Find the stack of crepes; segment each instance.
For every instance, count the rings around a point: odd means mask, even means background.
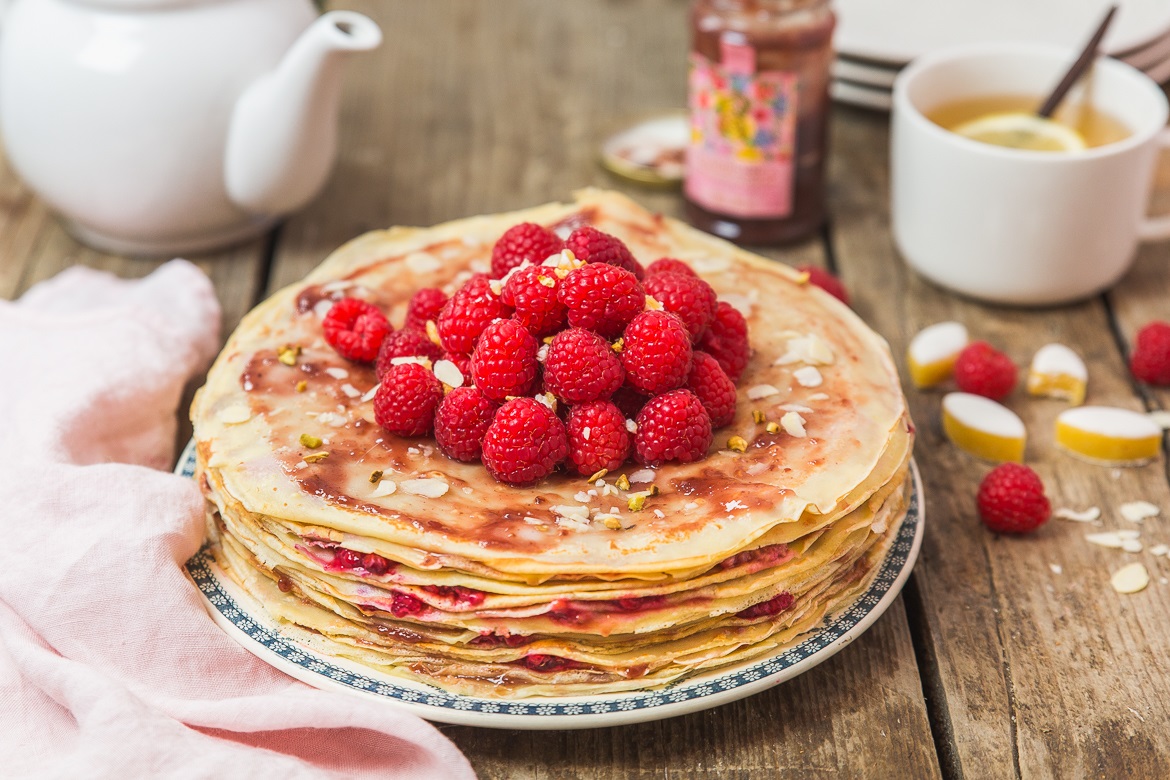
[[[589,694],[659,687],[693,674],[778,652],[865,591],[907,511],[912,430],[888,346],[845,306],[807,282],[807,276],[645,210],[618,194],[589,190],[570,203],[452,222],[429,229],[398,228],[367,234],[341,247],[305,280],[280,291],[248,315],[225,347],[193,407],[199,481],[208,499],[209,534],[216,563],[278,622],[286,636],[315,650],[463,694],[505,697]],[[424,287],[454,287],[476,272],[486,272],[493,243],[508,227],[528,220],[561,232],[589,223],[624,240],[643,264],[665,255],[686,261],[748,319],[754,354],[740,383],[736,421],[717,433],[707,458],[691,464],[627,468],[596,480],[560,472],[530,489],[497,484],[481,464],[460,464],[441,455],[432,439],[398,439],[372,422],[373,369],[340,358],[324,341],[320,318],[337,297],[362,297],[380,306],[398,326],[412,292]],[[342,548],[373,557],[368,567],[343,565]],[[304,434],[323,441],[312,450],[301,441]]]

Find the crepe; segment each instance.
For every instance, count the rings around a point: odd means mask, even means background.
[[[791,642],[863,590],[906,508],[907,465],[914,435],[887,345],[847,308],[809,283],[804,275],[643,209],[616,193],[587,190],[571,203],[458,221],[427,229],[396,228],[367,234],[340,248],[304,280],[277,293],[245,318],[214,365],[192,408],[197,450],[197,476],[209,503],[209,528],[217,561],[300,641],[377,668],[460,691],[503,697],[660,686],[714,665],[738,662]],[[495,482],[481,464],[460,464],[439,453],[432,440],[396,438],[372,422],[373,370],[340,358],[323,340],[319,318],[335,298],[352,295],[375,302],[399,325],[409,297],[420,287],[456,288],[473,273],[487,271],[492,244],[508,227],[528,220],[562,231],[587,223],[621,238],[644,264],[666,255],[686,261],[748,320],[753,356],[740,382],[736,418],[717,434],[706,459],[645,470],[629,463],[621,473],[635,481],[627,491],[615,486],[615,474],[591,484],[579,476],[556,474],[532,488],[518,489]],[[333,563],[338,548],[379,555],[391,563],[384,575]],[[306,463],[302,433],[322,439],[323,460]],[[627,495],[654,486],[659,490],[639,512],[627,508]],[[755,420],[753,412],[787,425],[773,434]],[[379,497],[374,471],[399,488]],[[727,447],[732,435],[748,442],[743,453]]]

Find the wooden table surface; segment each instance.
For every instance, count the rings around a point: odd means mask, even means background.
[[[973,495],[988,467],[956,451],[940,434],[938,394],[907,390],[918,431],[916,454],[925,482],[927,529],[921,557],[903,595],[867,633],[828,662],[763,694],[702,713],[646,725],[568,732],[523,732],[442,726],[484,778],[1011,777],[1170,777],[1170,558],[1151,556],[1149,546],[1170,540],[1170,518],[1149,519],[1140,528],[1148,552],[1130,554],[1088,544],[1084,533],[1132,526],[1116,513],[1121,502],[1145,499],[1170,512],[1170,490],[1164,463],[1121,471],[1081,464],[1055,451],[1050,430],[1063,402],[1030,399],[1019,389],[1007,403],[1023,417],[1031,434],[1026,460],[1042,475],[1055,506],[1102,508],[1100,529],[1055,519],[1028,539],[997,538],[978,523]],[[425,225],[472,214],[521,208],[559,198],[584,185],[618,188],[667,215],[681,214],[678,194],[626,186],[598,168],[599,141],[630,120],[684,104],[686,0],[426,0],[355,0],[342,4],[378,19],[387,35],[382,50],[352,62],[342,105],[340,160],[327,188],[313,204],[262,239],[229,251],[193,258],[213,279],[222,303],[224,335],[260,299],[303,276],[339,244],[367,230],[395,224]],[[831,222],[819,240],[765,254],[787,264],[823,264],[843,276],[859,314],[888,340],[901,365],[908,338],[927,324],[954,318],[1025,366],[1038,346],[1057,340],[1078,349],[1090,366],[1089,402],[1148,410],[1166,405],[1170,395],[1134,385],[1123,366],[1134,332],[1152,318],[1170,319],[1170,247],[1147,247],[1116,290],[1078,305],[1040,310],[995,308],[965,301],[925,283],[901,263],[888,232],[887,115],[834,108],[829,193]],[[0,296],[12,297],[77,262],[129,276],[146,275],[158,262],[101,254],[77,244],[9,169],[0,169]],[[1139,559],[1152,571],[1153,583],[1142,593],[1119,596],[1109,585],[1110,572]]]

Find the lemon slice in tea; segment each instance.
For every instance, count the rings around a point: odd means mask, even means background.
[[[1058,122],[1025,112],[1007,112],[991,114],[964,123],[954,128],[955,133],[973,140],[1004,147],[1037,151],[1078,151],[1087,148],[1084,138],[1075,130]]]

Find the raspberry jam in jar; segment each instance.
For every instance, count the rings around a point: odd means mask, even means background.
[[[693,35],[689,81],[691,132],[684,191],[688,219],[698,228],[742,244],[775,244],[798,240],[816,231],[824,221],[824,165],[828,111],[828,90],[835,17],[827,0],[694,0],[691,19]]]

